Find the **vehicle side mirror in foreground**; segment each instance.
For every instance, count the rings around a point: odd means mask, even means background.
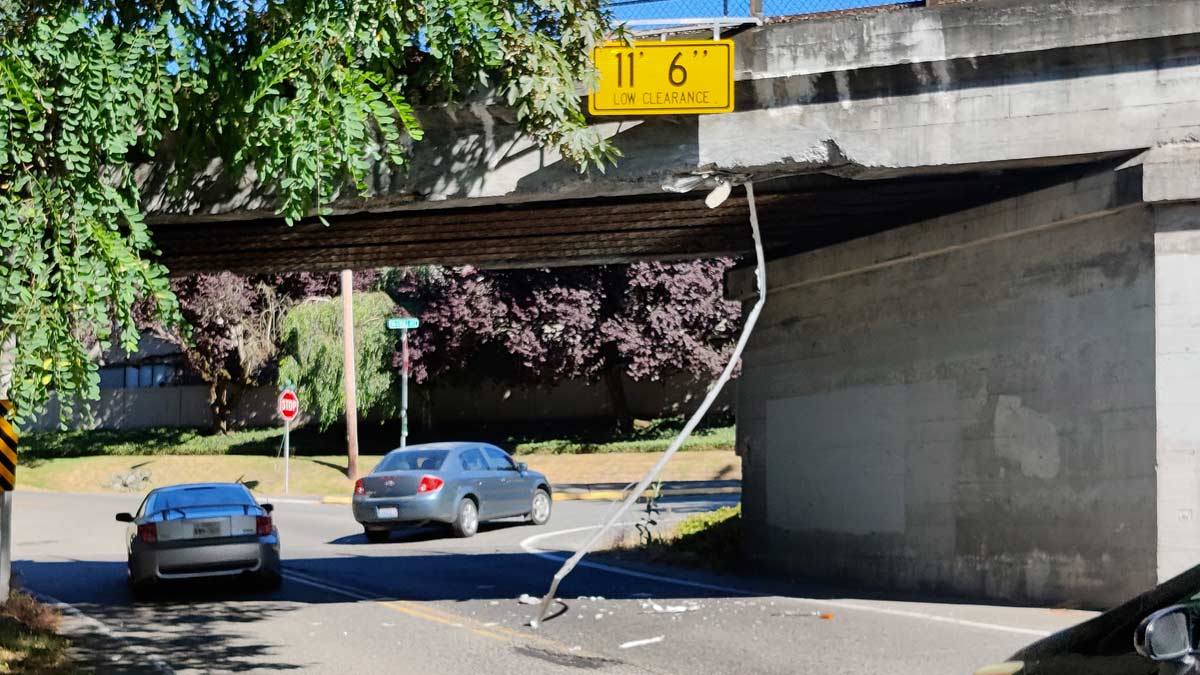
[[[273,504],[268,503],[260,504],[260,508],[264,511],[268,513],[272,513],[274,509]]]
[[[1181,604],[1168,607],[1153,613],[1144,619],[1135,633],[1134,640],[1135,649],[1140,655],[1155,661],[1190,661],[1193,654],[1197,653],[1197,630],[1200,626],[1200,604]]]
[[[117,513],[115,517],[115,521],[130,523],[134,521],[134,518],[132,514],[125,512]]]
[[[517,470],[523,473],[527,471],[528,469],[527,463],[522,462],[518,462],[520,463],[517,463]]]

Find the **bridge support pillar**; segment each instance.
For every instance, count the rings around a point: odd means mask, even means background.
[[[953,593],[1020,601],[1109,606],[1200,562],[1200,200],[1188,186],[1200,163],[1152,152],[1138,161],[997,203],[772,262],[768,268],[771,297],[746,355],[738,395],[738,449],[742,456],[748,556],[780,573],[864,586]],[[750,279],[734,274],[730,292],[745,295]]]

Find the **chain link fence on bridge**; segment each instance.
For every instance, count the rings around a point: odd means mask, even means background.
[[[634,30],[649,30],[680,25],[682,20],[735,18],[756,16],[766,18],[831,12],[901,4],[916,4],[894,0],[612,0],[609,4],[618,23],[631,22],[629,27]]]

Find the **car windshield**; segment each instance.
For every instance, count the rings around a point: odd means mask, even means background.
[[[408,450],[390,453],[383,459],[373,472],[380,472],[414,470],[425,470],[432,471],[440,469],[449,453],[449,450]]]
[[[245,488],[238,486],[196,486],[169,490],[157,493],[145,509],[149,513],[170,509],[204,506],[227,505],[254,505],[253,499]]]

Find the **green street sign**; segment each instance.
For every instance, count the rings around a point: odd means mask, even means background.
[[[395,317],[387,319],[387,327],[389,330],[412,329],[419,327],[419,319],[414,317]]]

